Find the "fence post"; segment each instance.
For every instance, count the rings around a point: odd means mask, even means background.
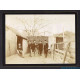
[[[70,43],[70,41],[67,46],[67,47],[64,58],[63,62],[64,64],[66,59],[67,53],[69,51]]]

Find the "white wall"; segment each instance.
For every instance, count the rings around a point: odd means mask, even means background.
[[[6,33],[6,37],[5,35],[6,39],[5,37],[6,43],[6,53],[5,51],[6,55],[6,56],[10,56],[11,55],[16,54],[17,48],[17,39],[16,34],[11,31],[12,30],[7,30]]]
[[[48,43],[49,47],[48,48],[50,49],[52,44],[52,46],[54,46],[55,40],[54,36],[49,36],[48,39]]]
[[[27,40],[23,39],[23,44],[22,42],[23,46],[23,52],[22,56],[24,57],[27,52],[28,44]]]

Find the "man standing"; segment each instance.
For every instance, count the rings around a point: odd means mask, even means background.
[[[32,51],[34,54],[35,56],[35,40],[34,40],[31,46],[32,46]]]
[[[18,43],[17,46],[17,51],[18,55],[19,55],[23,57],[25,56],[22,56],[23,52],[21,43]]]
[[[42,53],[43,47],[42,41],[40,41],[39,46],[39,54],[41,57]]]
[[[29,51],[30,55],[31,58],[31,41],[29,41],[28,46]]]
[[[48,44],[46,40],[45,39],[44,49],[44,53],[45,57],[47,57],[48,51]]]

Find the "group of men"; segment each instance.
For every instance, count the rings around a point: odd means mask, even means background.
[[[46,40],[45,41],[43,45],[42,41],[39,42],[37,45],[35,40],[33,42],[30,41],[28,42],[28,49],[29,49],[29,52],[31,57],[32,52],[35,55],[36,54],[36,49],[38,51],[38,54],[41,56],[42,55],[42,52],[44,53],[45,57],[47,57],[47,54],[48,54],[48,44]],[[43,51],[44,51],[44,52]]]

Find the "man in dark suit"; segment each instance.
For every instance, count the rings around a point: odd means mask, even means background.
[[[48,44],[46,40],[45,39],[44,49],[44,53],[45,57],[47,57],[48,51]]]
[[[28,46],[29,54],[30,52],[30,58],[31,56],[31,41],[29,41]]]
[[[33,52],[35,56],[35,39],[31,45],[32,52]]]
[[[39,55],[41,56],[42,55],[43,47],[42,41],[40,41],[39,45],[38,43],[39,49]]]

